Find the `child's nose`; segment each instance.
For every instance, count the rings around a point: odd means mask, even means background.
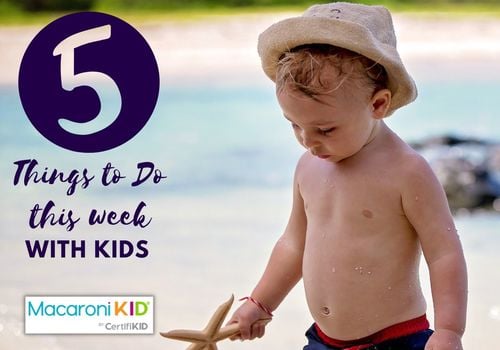
[[[301,134],[302,142],[302,143],[306,148],[310,148],[317,145],[318,144],[317,140],[314,136],[309,133],[303,131]]]

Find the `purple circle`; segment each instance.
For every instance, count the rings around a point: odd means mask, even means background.
[[[69,150],[88,153],[106,151],[119,146],[131,139],[142,129],[149,119],[155,107],[158,97],[160,83],[158,66],[151,48],[139,32],[123,20],[107,14],[95,12],[80,12],[64,16],[50,23],[39,32],[31,42],[23,56],[19,74],[19,94],[24,109],[33,126],[47,139],[57,145]],[[73,89],[65,89],[63,81],[62,64],[63,56],[66,63],[72,61],[74,69],[69,80],[79,78],[90,72],[101,76],[106,75],[118,89],[121,106],[114,120],[108,125],[99,130],[82,133],[71,132],[59,124],[60,119],[65,119],[71,123],[88,123],[97,117],[101,110],[101,103],[106,104],[95,88],[101,82],[91,83],[87,85],[77,82]],[[79,45],[72,50],[73,58],[68,54],[55,55],[55,48],[63,42],[69,42],[72,36],[77,36],[84,31],[96,32],[98,28],[109,28],[109,37]]]

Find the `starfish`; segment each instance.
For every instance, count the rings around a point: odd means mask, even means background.
[[[239,326],[235,323],[221,328],[222,325],[226,316],[229,311],[234,300],[234,295],[232,295],[230,299],[218,307],[217,309],[210,319],[206,327],[202,331],[194,330],[185,330],[181,329],[160,333],[161,336],[172,339],[177,340],[190,342],[192,343],[186,350],[217,350],[217,342],[238,334],[239,332]],[[263,322],[267,323],[271,319],[263,319],[256,322]]]

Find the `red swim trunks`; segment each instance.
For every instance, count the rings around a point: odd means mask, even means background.
[[[429,329],[429,323],[425,314],[423,316],[390,326],[369,336],[359,339],[351,341],[344,341],[331,338],[322,331],[315,322],[314,327],[317,335],[323,343],[332,347],[347,350],[360,350],[373,348],[375,345],[383,343],[390,340],[405,337],[420,332],[424,331]]]

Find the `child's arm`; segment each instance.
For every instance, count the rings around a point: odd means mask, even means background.
[[[462,350],[461,339],[465,329],[467,297],[467,275],[465,261],[460,241],[451,216],[445,194],[441,185],[425,160],[418,156],[413,156],[406,165],[405,184],[402,196],[402,201],[405,214],[418,234],[424,255],[429,268],[435,316],[435,332],[426,346],[425,350]]]
[[[292,210],[288,224],[283,234],[275,245],[268,263],[263,275],[250,296],[266,307],[271,310],[275,310],[284,298],[300,279],[302,275],[302,262],[306,228],[306,219],[303,200],[299,190],[298,179],[302,160],[298,163],[294,181]],[[256,337],[262,337],[264,333],[264,325],[260,324],[254,324],[255,321],[262,318],[270,318],[267,314],[254,303],[248,299],[233,315],[229,323],[237,322],[240,326],[240,336],[237,338],[246,339],[252,339]]]

